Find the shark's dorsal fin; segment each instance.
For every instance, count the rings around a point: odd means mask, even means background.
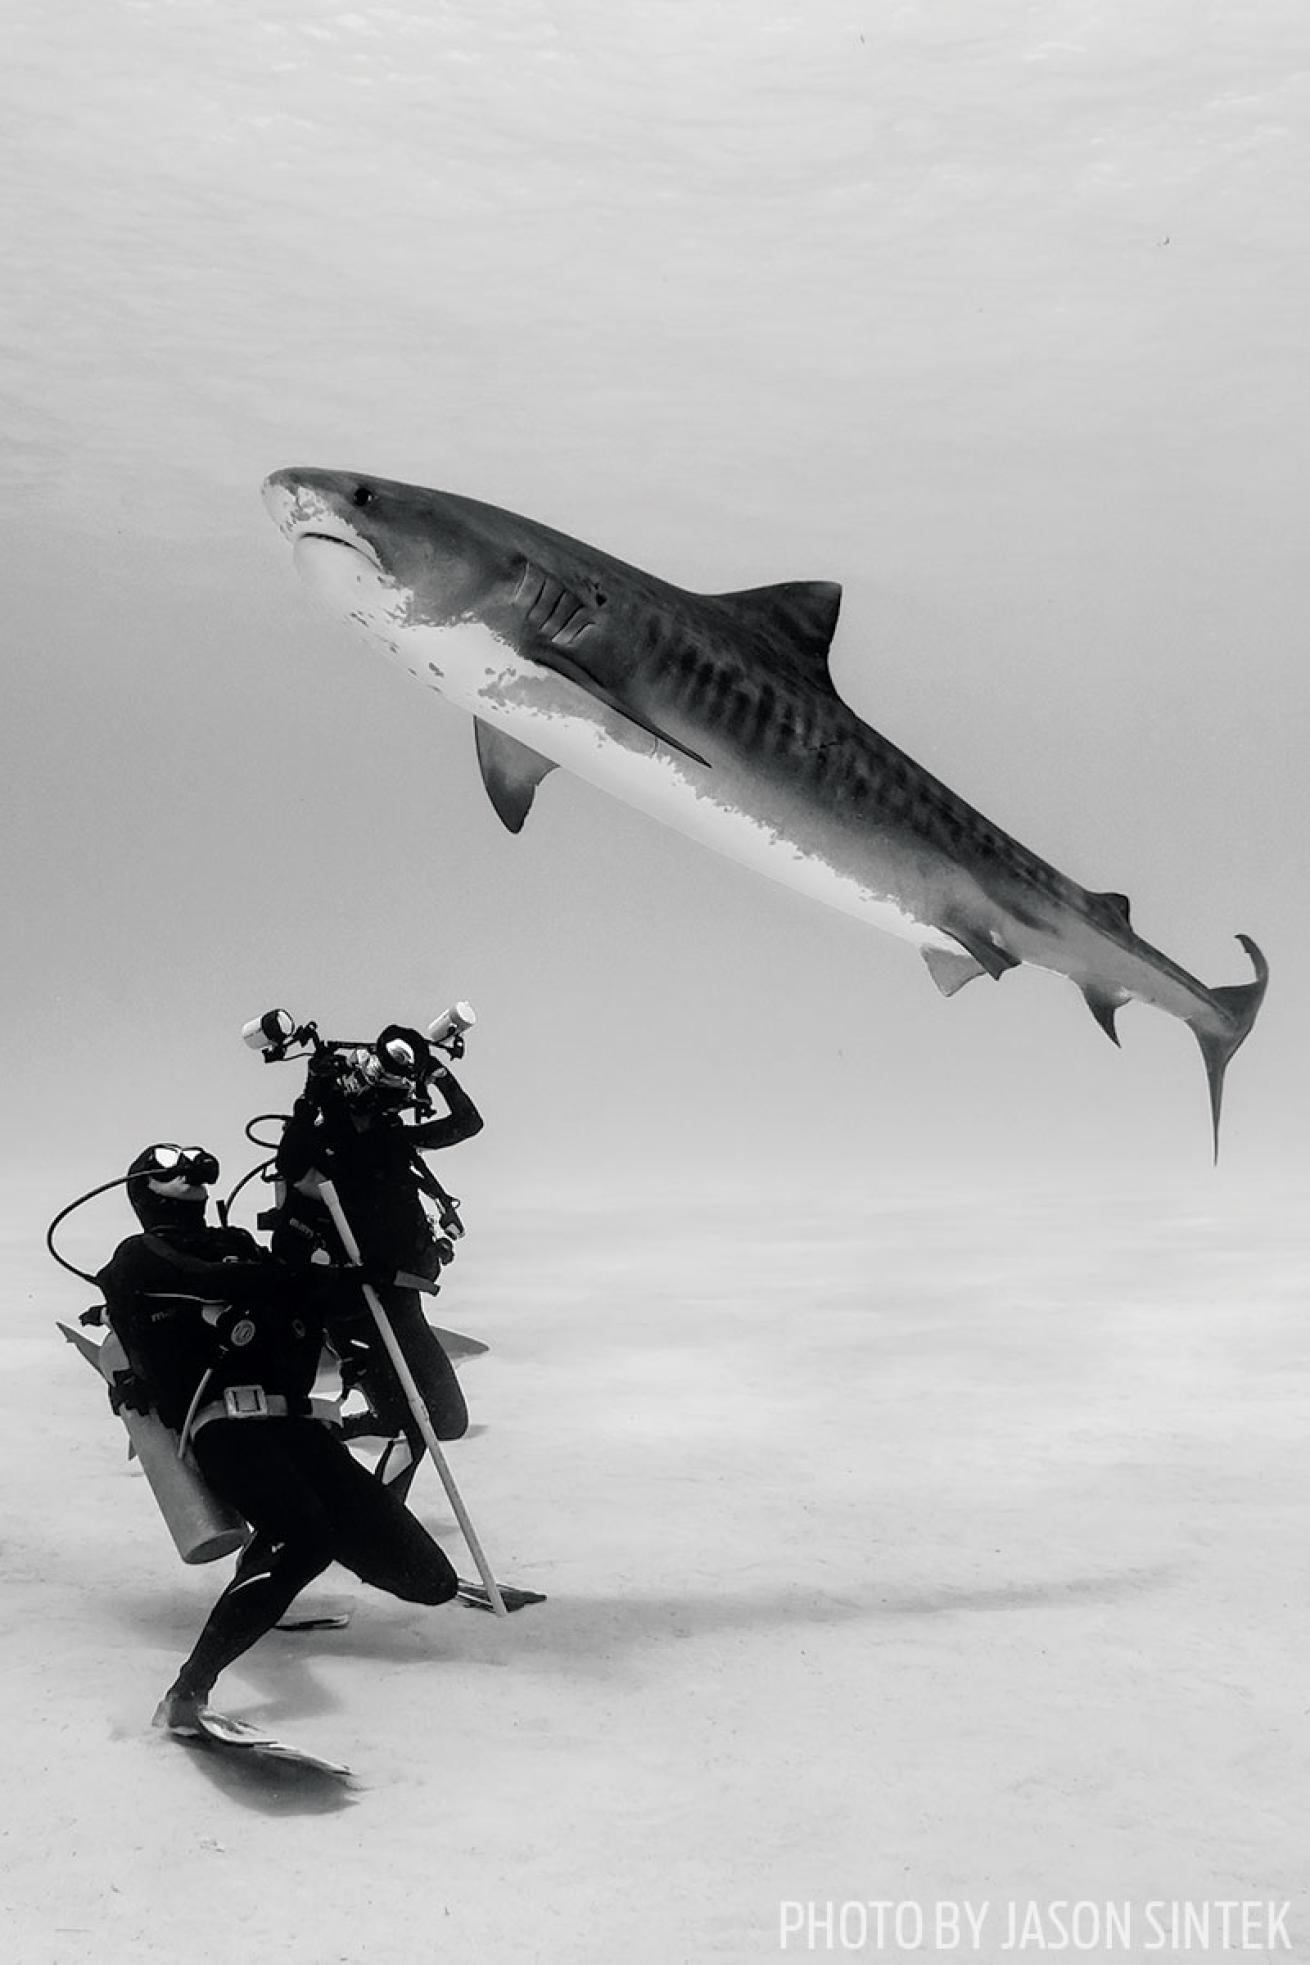
[[[842,597],[841,585],[831,582],[792,582],[712,596],[741,623],[764,635],[772,645],[782,648],[812,675],[816,674],[828,681],[828,654],[837,623]]]
[[[553,763],[510,735],[475,717],[475,735],[478,760],[485,788],[498,815],[507,829],[516,834],[521,830],[540,782],[555,767]]]

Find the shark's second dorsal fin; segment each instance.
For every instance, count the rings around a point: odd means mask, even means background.
[[[763,635],[772,646],[787,652],[811,673],[828,679],[827,659],[841,604],[842,588],[835,582],[792,582],[712,596],[742,624]]]
[[[1128,896],[1117,892],[1107,891],[1099,894],[1094,897],[1112,911],[1121,921],[1124,926],[1130,927],[1130,901]]]
[[[514,834],[521,830],[539,784],[554,767],[553,761],[542,756],[510,735],[474,717],[478,760],[485,788],[502,823]]]

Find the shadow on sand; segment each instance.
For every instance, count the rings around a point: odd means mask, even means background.
[[[358,1791],[355,1783],[319,1769],[274,1759],[246,1750],[226,1748],[204,1740],[180,1738],[163,1742],[170,1748],[187,1754],[194,1764],[226,1798],[267,1816],[312,1815],[335,1813],[352,1805]]]
[[[651,1597],[638,1591],[618,1596],[571,1595],[562,1590],[502,1621],[483,1611],[456,1604],[430,1612],[365,1593],[354,1601],[350,1626],[340,1631],[272,1632],[245,1661],[247,1669],[274,1660],[282,1687],[311,1656],[348,1656],[405,1662],[440,1657],[500,1663],[510,1654],[501,1640],[505,1632],[534,1656],[557,1651],[570,1663],[582,1653],[603,1664],[634,1649],[729,1631],[831,1625],[849,1622],[1062,1608],[1130,1600],[1161,1587],[1173,1571],[1165,1564],[1099,1574],[933,1589],[837,1591],[819,1581],[763,1592],[722,1591],[710,1596]],[[166,1637],[182,1652],[189,1648],[201,1621],[187,1608],[152,1593],[125,1592],[116,1599],[117,1619],[158,1643]]]
[[[504,1620],[458,1604],[430,1612],[363,1594],[354,1603],[351,1624],[344,1630],[302,1633],[272,1632],[242,1664],[247,1673],[267,1671],[278,1687],[273,1707],[260,1715],[271,1718],[323,1709],[320,1702],[298,1703],[290,1688],[309,1693],[307,1666],[316,1657],[353,1657],[401,1664],[446,1659],[500,1667],[519,1657],[568,1669],[614,1667],[630,1652],[727,1632],[831,1626],[850,1623],[1069,1608],[1130,1600],[1161,1587],[1172,1571],[1163,1564],[1105,1573],[931,1589],[836,1591],[817,1580],[762,1592],[717,1592],[711,1596],[652,1597],[638,1592],[613,1596],[554,1594]],[[158,1642],[166,1634],[175,1636],[180,1653],[188,1647],[197,1627],[178,1606],[141,1593],[118,1598],[118,1617]]]
[[[1165,1565],[1001,1585],[846,1594],[815,1584],[757,1593],[716,1593],[713,1597],[554,1596],[503,1621],[461,1605],[420,1613],[382,1598],[359,1600],[347,1629],[298,1634],[273,1632],[241,1661],[240,1671],[263,1689],[252,1708],[242,1699],[243,1714],[297,1737],[302,1723],[340,1708],[314,1668],[320,1660],[346,1658],[403,1666],[461,1665],[494,1670],[607,1677],[635,1655],[725,1633],[800,1630],[865,1623],[876,1642],[878,1627],[902,1620],[1068,1609],[1129,1600],[1158,1589],[1171,1573]],[[360,1787],[315,1770],[201,1742],[177,1741],[208,1779],[230,1799],[269,1816],[334,1812],[351,1805]],[[157,1645],[164,1634],[175,1636],[180,1656],[195,1632],[183,1608],[153,1596],[130,1594],[115,1602],[120,1621],[144,1632]]]

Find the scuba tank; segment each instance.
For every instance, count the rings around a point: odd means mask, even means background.
[[[241,1549],[249,1538],[249,1530],[242,1516],[212,1493],[190,1458],[180,1452],[178,1435],[152,1412],[142,1413],[123,1406],[118,1414],[183,1563],[195,1565],[220,1559]],[[57,1327],[112,1388],[117,1374],[129,1369],[127,1356],[117,1336],[111,1331],[100,1344],[62,1322]]]
[[[124,1405],[117,1411],[182,1561],[192,1565],[217,1560],[242,1548],[250,1537],[248,1525],[234,1509],[214,1495],[189,1457],[184,1456],[177,1434],[153,1412],[137,1412]],[[118,1335],[111,1329],[101,1342],[89,1337],[86,1332],[57,1321],[57,1328],[112,1388],[119,1374],[131,1369]],[[98,1279],[68,1260],[56,1247],[55,1232],[66,1218],[94,1198],[129,1183],[131,1172],[97,1186],[62,1208],[47,1227],[46,1249],[60,1266],[87,1283],[96,1284]],[[98,1304],[81,1319],[82,1324],[101,1324],[105,1319],[104,1305]],[[187,1159],[186,1151],[169,1148],[179,1159]],[[217,1177],[217,1162],[210,1177]]]
[[[248,1526],[237,1512],[211,1492],[188,1455],[182,1453],[177,1435],[154,1414],[133,1411],[124,1406],[119,1414],[182,1561],[193,1565],[220,1559],[241,1549],[249,1538]],[[110,1384],[117,1372],[128,1368],[128,1360],[119,1339],[111,1332],[101,1347],[98,1366]]]

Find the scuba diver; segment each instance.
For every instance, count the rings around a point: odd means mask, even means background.
[[[341,1320],[368,1271],[289,1266],[242,1229],[206,1223],[207,1191],[219,1178],[217,1159],[202,1149],[156,1144],[137,1155],[128,1170],[127,1193],[142,1230],[124,1241],[98,1275],[109,1320],[131,1366],[114,1387],[115,1406],[152,1411],[175,1432],[211,1490],[249,1522],[254,1534],[156,1714],[156,1724],[183,1735],[201,1733],[210,1693],[219,1674],[279,1621],[297,1594],[335,1560],[369,1584],[410,1602],[438,1605],[455,1597],[459,1579],[443,1551],[392,1489],[356,1462],[337,1429],[312,1416],[310,1398],[327,1324]]]
[[[436,1294],[439,1272],[453,1257],[453,1240],[464,1233],[456,1204],[419,1155],[464,1142],[484,1125],[476,1106],[427,1038],[414,1029],[391,1024],[369,1047],[318,1044],[309,1058],[305,1088],[284,1128],[274,1159],[282,1198],[260,1224],[272,1226],[272,1252],[298,1271],[350,1260],[318,1191],[319,1180],[330,1180],[439,1440],[458,1439],[468,1428],[468,1410],[451,1360],[423,1311],[422,1294]],[[378,1465],[381,1477],[405,1495],[424,1451],[421,1433],[359,1293],[327,1317],[327,1337],[342,1363],[343,1387],[360,1389],[371,1413],[350,1424],[352,1432],[382,1434],[394,1442]],[[434,1087],[446,1105],[446,1114],[405,1122],[406,1108],[429,1114]],[[457,1030],[443,1039],[453,1055],[463,1054]],[[423,1197],[439,1210],[435,1226]]]

